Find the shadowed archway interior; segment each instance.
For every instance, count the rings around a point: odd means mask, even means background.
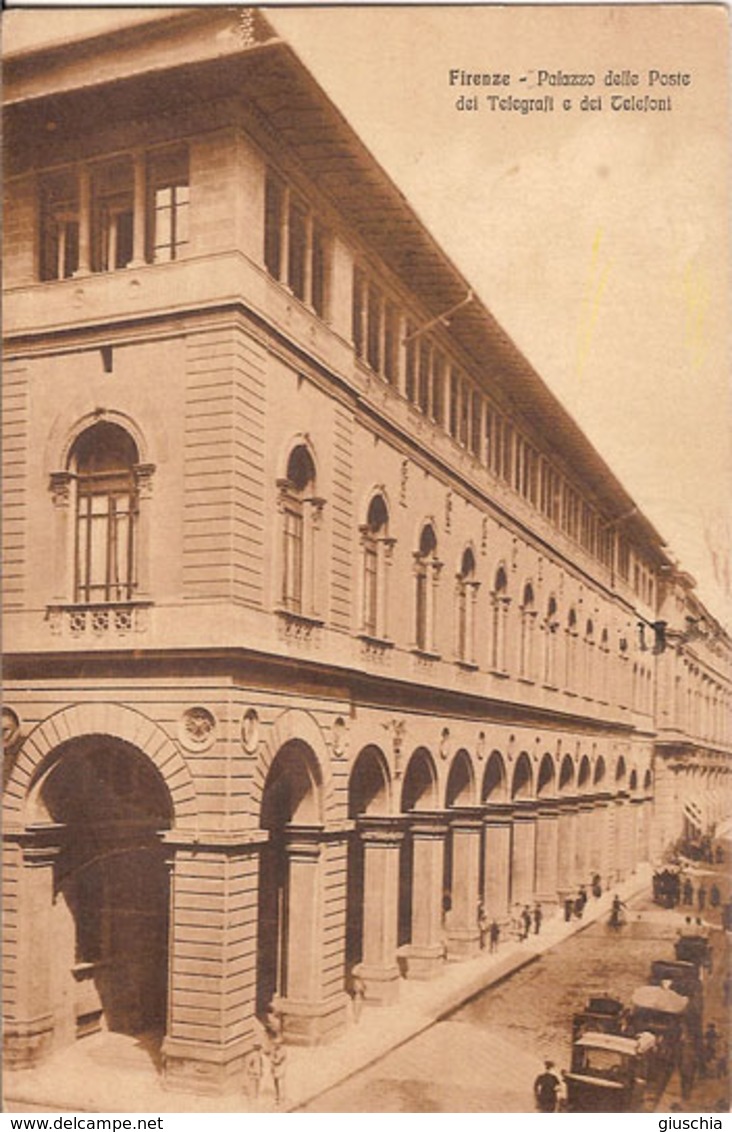
[[[53,938],[49,958],[56,1032],[61,1044],[103,1028],[131,1035],[165,1031],[168,960],[169,876],[161,833],[173,825],[170,795],[157,770],[143,754],[128,743],[104,736],[87,736],[62,746],[41,780],[36,797],[37,816],[59,824],[60,848],[54,864],[54,888],[51,921]]]
[[[258,905],[256,1012],[263,1016],[273,999],[286,997],[288,989],[288,955],[292,933],[301,933],[303,939],[307,937],[308,924],[292,922],[290,883],[288,860],[288,838],[302,827],[311,829],[321,822],[321,777],[316,758],[308,745],[298,740],[291,740],[280,749],[270,766],[262,797],[260,824],[269,834],[268,840],[261,848]]]

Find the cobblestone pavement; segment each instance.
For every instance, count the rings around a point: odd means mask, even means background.
[[[569,1067],[571,1017],[591,995],[607,992],[627,1002],[635,988],[646,982],[652,959],[673,956],[673,944],[685,910],[668,912],[645,900],[632,903],[626,925],[617,934],[603,920],[544,954],[538,961],[513,975],[509,980],[480,994],[474,1000],[388,1056],[305,1107],[302,1111],[379,1112],[524,1112],[533,1110],[532,1083],[547,1056],[560,1068]],[[675,1071],[657,1105],[657,1111],[728,1111],[729,1081],[727,1075],[698,1080],[688,1102],[681,1101],[678,1077]],[[705,1024],[712,1020],[728,1040],[729,1012],[723,1005],[723,986],[728,959],[726,938],[721,930],[712,931],[716,968],[705,989]],[[709,923],[719,926],[719,914],[712,914]]]

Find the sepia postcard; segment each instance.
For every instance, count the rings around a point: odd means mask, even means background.
[[[58,1128],[83,1127],[67,1114],[138,1114],[129,1127],[170,1129],[184,1114],[385,1113],[657,1113],[666,1130],[701,1112],[715,1129],[728,1111],[732,905],[732,628],[730,366],[730,27],[724,4],[15,7],[3,12],[3,749],[4,1108],[11,1113],[62,1113]]]

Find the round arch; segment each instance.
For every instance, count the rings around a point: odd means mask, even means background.
[[[318,762],[308,744],[297,738],[292,738],[280,747],[268,770],[260,806],[260,827],[274,833],[279,833],[286,827],[302,825],[312,826],[322,823],[322,779]]]
[[[128,414],[114,409],[96,409],[75,414],[74,422],[70,427],[67,423],[69,418],[68,411],[59,416],[52,427],[45,453],[45,469],[46,473],[67,470],[74,445],[85,432],[99,424],[109,424],[117,426],[129,435],[135,443],[141,465],[151,461],[151,450],[147,435],[135,419]],[[155,429],[156,437],[160,429]],[[160,448],[156,442],[156,451]]]
[[[349,818],[354,819],[360,816],[385,816],[390,813],[392,787],[387,760],[379,747],[371,744],[362,749],[354,762],[349,778],[348,796],[349,800]]]
[[[540,763],[537,780],[537,797],[544,797],[553,793],[556,781],[556,771],[554,761],[549,753],[545,753]]]
[[[406,812],[424,810],[435,810],[438,805],[438,777],[434,761],[429,751],[421,746],[413,752],[406,769],[402,788],[400,810]]]
[[[497,564],[492,577],[492,592],[499,594],[507,594],[509,587],[509,572],[504,561],[500,560]]]
[[[521,800],[531,798],[533,791],[533,775],[530,758],[526,752],[521,752],[516,762],[511,781],[511,800]]]
[[[175,829],[196,828],[198,805],[195,785],[186,761],[165,731],[156,723],[136,710],[116,703],[77,704],[60,710],[36,726],[23,741],[8,781],[4,803],[6,828],[25,824],[27,809],[35,804],[34,791],[61,745],[73,739],[81,739],[96,735],[122,741],[148,757],[158,771],[170,794],[173,810],[173,823]]]
[[[380,497],[382,499],[388,515],[391,516],[393,512],[392,502],[387,488],[385,484],[381,483],[377,484],[372,484],[364,491],[359,494],[359,504],[356,514],[361,517],[360,521],[364,521],[374,500]]]
[[[433,515],[423,515],[416,523],[413,529],[413,544],[419,551],[421,547],[423,534],[427,529],[431,530],[436,548],[439,544],[438,529],[438,525]]]
[[[525,579],[521,591],[521,607],[526,610],[533,610],[536,606],[536,588],[534,584],[533,579],[530,577]]]
[[[493,750],[487,762],[481,788],[481,800],[483,804],[490,803],[501,803],[508,800],[508,778],[504,761],[499,751]]]
[[[560,765],[559,780],[559,791],[560,795],[569,793],[574,785],[575,775],[575,770],[573,760],[569,754],[565,754]]]
[[[252,817],[256,818],[260,814],[265,784],[271,767],[280,750],[292,742],[298,742],[308,748],[317,765],[317,771],[323,816],[326,821],[334,816],[335,802],[328,750],[324,735],[315,718],[310,714],[300,709],[287,709],[272,724],[267,741],[260,748],[261,754],[253,775],[251,799]]]
[[[577,778],[577,783],[578,791],[582,793],[587,793],[590,788],[592,779],[591,772],[591,764],[588,756],[584,755],[581,759],[579,766]]]
[[[469,754],[465,749],[460,749],[453,758],[450,768],[446,787],[445,800],[446,808],[462,806],[471,806],[475,804],[475,794],[476,788],[475,777]]]
[[[320,470],[315,448],[309,434],[300,432],[292,435],[281,445],[278,453],[277,466],[280,479],[286,479],[288,474],[288,466],[293,455],[298,449],[304,449],[313,467],[315,481],[319,483]]]

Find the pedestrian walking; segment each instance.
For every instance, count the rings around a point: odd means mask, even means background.
[[[595,899],[599,899],[602,894],[602,886],[600,874],[595,874],[592,879],[592,894]]]
[[[582,919],[583,915],[584,907],[584,902],[579,895],[575,898],[574,905],[574,914],[577,919]]]
[[[564,899],[564,918],[565,922],[570,922],[572,918],[574,910],[574,902],[570,896]]]
[[[246,1091],[249,1098],[255,1101],[259,1098],[261,1083],[264,1073],[264,1056],[262,1050],[261,1042],[256,1042],[253,1048],[245,1058],[244,1068],[246,1080]]]
[[[285,1098],[285,1084],[286,1062],[287,1056],[285,1046],[280,1043],[276,1043],[272,1048],[269,1055],[271,1072],[273,1081],[276,1107],[280,1107]]]
[[[497,921],[494,918],[491,922],[489,929],[489,948],[491,953],[495,952],[498,946],[500,935],[500,927]]]
[[[365,1000],[366,988],[364,981],[359,974],[352,973],[351,982],[351,993],[353,1017],[355,1023],[358,1024],[361,1016]]]
[[[535,905],[533,913],[534,928],[534,932],[538,935],[541,929],[543,915],[541,905],[537,902]]]
[[[613,898],[609,920],[609,925],[613,928],[619,928],[622,923],[622,911],[626,906],[617,893]]]
[[[546,1060],[544,1072],[538,1075],[534,1083],[534,1095],[538,1111],[544,1113],[551,1113],[556,1111],[558,1094],[561,1082],[554,1070],[554,1063],[550,1060]]]
[[[522,933],[521,939],[526,939],[530,933],[532,921],[532,917],[530,909],[528,905],[526,905],[521,913]]]

